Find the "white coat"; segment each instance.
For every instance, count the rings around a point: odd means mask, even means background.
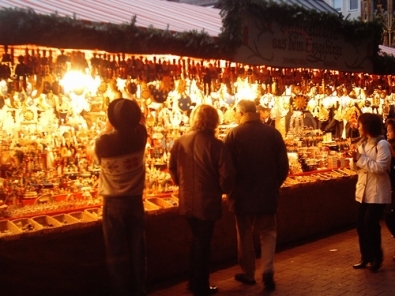
[[[360,157],[356,164],[358,168],[358,179],[356,187],[356,200],[361,203],[391,204],[391,185],[390,178],[388,173],[390,169],[391,159],[391,148],[389,143],[385,139],[378,141],[378,138],[372,138],[359,145],[358,150]]]

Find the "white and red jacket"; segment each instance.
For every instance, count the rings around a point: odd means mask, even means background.
[[[126,196],[139,195],[143,194],[145,183],[145,170],[144,155],[147,138],[147,133],[146,129],[143,125],[139,124],[136,128],[125,131],[116,131],[106,134],[101,135],[96,141],[95,146],[95,152],[101,166],[101,170],[99,180],[99,187],[98,194],[105,197],[118,196]]]

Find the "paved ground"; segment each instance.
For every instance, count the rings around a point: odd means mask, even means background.
[[[231,265],[217,270],[212,273],[210,279],[212,285],[217,285],[219,289],[218,296],[233,296],[240,295],[245,296],[256,295],[291,296],[306,295],[321,296],[356,295],[360,296],[367,295],[378,295],[382,296],[395,295],[395,263],[391,260],[395,252],[395,240],[384,225],[382,228],[382,241],[385,258],[381,269],[376,273],[372,273],[368,269],[354,270],[351,265],[358,262],[360,258],[357,237],[355,229],[349,230],[292,247],[290,246],[276,253],[275,262],[275,279],[277,286],[275,291],[270,293],[264,292],[262,284],[258,275],[256,277],[258,283],[254,286],[244,285],[234,280],[234,274],[240,271],[237,265]],[[186,282],[184,278],[170,284],[162,283],[160,287],[151,287],[150,296],[177,296],[190,295],[186,287]]]

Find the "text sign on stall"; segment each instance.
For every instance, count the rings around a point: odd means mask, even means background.
[[[373,66],[371,60],[373,49],[372,43],[368,39],[351,41],[338,34],[333,32],[328,24],[324,24],[321,26],[314,27],[296,23],[293,25],[282,25],[275,21],[262,20],[252,17],[246,17],[243,32],[243,45],[238,49],[233,61],[253,65],[265,65],[275,67],[312,68],[337,70],[355,72],[372,72]]]

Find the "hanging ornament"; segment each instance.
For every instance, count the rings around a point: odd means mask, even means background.
[[[307,97],[303,95],[298,95],[293,98],[293,100],[292,105],[295,110],[302,111],[306,109],[307,105]]]
[[[191,105],[191,100],[190,96],[189,96],[184,93],[181,97],[178,102],[178,107],[183,111],[188,111]]]

